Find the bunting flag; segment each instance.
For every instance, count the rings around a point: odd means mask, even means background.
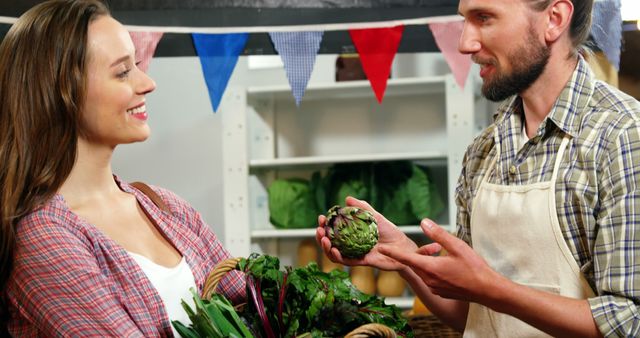
[[[428,25],[434,37],[436,44],[443,54],[444,57],[452,72],[457,83],[461,89],[464,89],[465,83],[472,63],[470,55],[460,53],[458,49],[458,44],[461,37],[464,25],[464,21],[452,21],[454,22],[432,23]]]
[[[196,51],[199,57],[208,89],[214,113],[218,108],[223,94],[240,55],[244,49],[248,38],[248,33],[214,34],[207,34],[193,33],[192,37]]]
[[[274,32],[269,34],[276,50],[282,59],[286,73],[297,106],[299,106],[313,69],[322,38],[323,32],[317,31],[315,32]]]
[[[620,0],[601,0],[594,2],[592,16],[592,25],[591,34],[597,46],[603,51],[607,58],[616,69],[619,70],[620,56],[620,52],[622,37],[622,26],[621,5]]]
[[[158,43],[163,35],[163,32],[152,32],[134,31],[129,32],[130,35],[136,50],[136,62],[139,62],[138,68],[147,73],[148,67],[155,52]]]
[[[352,40],[360,57],[364,71],[368,78],[379,103],[381,103],[384,95],[391,69],[392,62],[398,49],[405,25],[393,26],[395,27],[381,28],[359,29],[350,29],[349,32]]]

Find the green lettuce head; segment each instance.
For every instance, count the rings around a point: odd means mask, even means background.
[[[341,207],[337,205],[328,210],[327,219],[325,225],[325,231],[327,236],[331,241],[332,245],[338,249],[343,257],[350,258],[360,258],[369,252],[376,244],[378,240],[378,232],[376,220],[369,211],[355,207]]]

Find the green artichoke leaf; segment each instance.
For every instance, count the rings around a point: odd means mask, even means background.
[[[344,257],[351,258],[358,258],[363,256],[367,253],[377,244],[378,238],[378,232],[376,220],[369,211],[355,207],[341,207],[338,204],[327,211],[327,219],[325,225],[325,229],[327,236],[331,241],[332,245],[336,247]]]

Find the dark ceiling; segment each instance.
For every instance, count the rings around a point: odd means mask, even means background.
[[[107,0],[113,16],[124,24],[150,26],[228,27],[264,26],[381,21],[457,14],[457,0],[397,0],[393,1],[333,0],[207,0]],[[438,51],[432,35],[426,25],[408,25],[405,29],[399,49],[399,53]],[[166,33],[156,49],[156,56],[194,56],[195,51],[189,34]],[[324,54],[351,53],[355,51],[347,31],[326,31],[319,52]],[[267,33],[251,33],[243,54],[248,55],[276,53]],[[42,1],[34,0],[8,1],[0,0],[0,16],[17,17],[29,8]],[[0,37],[4,36],[10,25],[0,25]]]

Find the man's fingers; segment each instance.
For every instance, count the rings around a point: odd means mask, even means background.
[[[449,252],[455,252],[455,247],[460,240],[456,237],[449,233],[434,222],[426,218],[422,220],[420,225],[424,233],[435,242],[441,245],[445,249]]]
[[[323,227],[320,227],[316,228],[315,238],[318,244],[321,244],[321,241],[324,236],[325,238],[325,232]]]
[[[434,255],[438,253],[442,250],[442,246],[438,243],[432,243],[425,245],[417,249],[416,252],[423,255]]]
[[[384,246],[380,246],[378,250],[379,250],[381,254],[385,255],[403,264],[410,267],[420,267],[420,269],[429,269],[425,265],[429,263],[429,259],[433,257],[421,255],[414,252],[406,252],[395,248]]]
[[[367,202],[363,200],[361,200],[351,196],[348,196],[345,201],[347,206],[353,206],[371,211],[375,211],[373,207]]]
[[[346,199],[346,205],[356,207],[370,211],[378,221],[383,220],[390,223],[383,215],[378,212],[367,202],[363,200],[360,200],[354,197],[350,196],[349,195]]]
[[[319,215],[318,218],[318,227],[316,230],[316,240],[320,245],[322,238],[326,236],[326,233],[324,229],[324,225],[326,220],[326,217],[323,215]]]
[[[326,220],[326,216],[321,214],[321,215],[318,216],[318,226],[320,227],[324,227]]]

